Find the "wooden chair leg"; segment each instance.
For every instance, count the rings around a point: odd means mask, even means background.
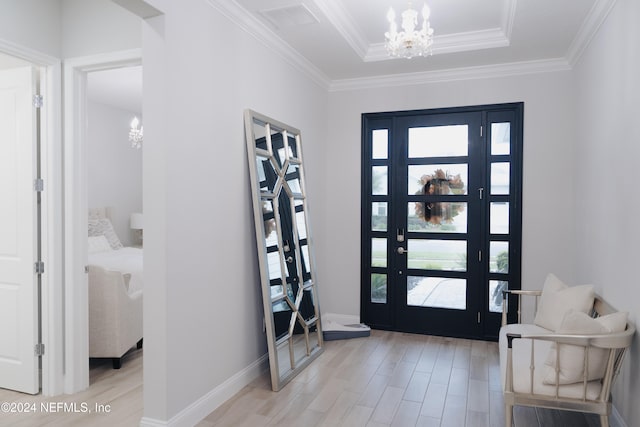
[[[513,405],[505,404],[505,427],[512,427],[513,425]]]
[[[112,358],[112,361],[113,369],[120,369],[121,367],[121,358]]]
[[[601,415],[600,417],[601,427],[609,427],[609,420],[607,415]]]

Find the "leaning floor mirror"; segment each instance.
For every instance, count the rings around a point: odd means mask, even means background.
[[[252,194],[254,218],[269,357],[272,389],[277,392],[323,351],[323,342],[308,217],[300,131],[292,127],[250,110],[245,110],[245,129]]]

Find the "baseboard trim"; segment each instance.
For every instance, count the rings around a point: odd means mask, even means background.
[[[140,427],[191,427],[195,425],[260,375],[268,368],[268,354],[265,354],[253,363],[237,373],[221,384],[184,409],[167,421],[163,421],[147,417],[143,417],[140,422]]]
[[[612,410],[610,418],[610,423],[611,427],[627,427],[626,423],[614,405],[612,405]]]

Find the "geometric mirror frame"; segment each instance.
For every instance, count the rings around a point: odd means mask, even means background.
[[[278,391],[323,352],[323,340],[312,244],[309,224],[300,131],[292,127],[250,110],[245,110],[245,128],[255,227],[271,378],[272,390]]]

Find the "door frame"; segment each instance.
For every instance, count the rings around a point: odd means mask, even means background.
[[[361,119],[361,252],[362,263],[360,274],[360,303],[361,321],[366,322],[376,328],[409,332],[414,332],[399,328],[396,309],[398,304],[395,294],[387,294],[386,304],[379,304],[378,308],[370,299],[371,279],[372,267],[370,258],[366,268],[364,263],[365,257],[370,257],[371,247],[370,237],[371,225],[370,204],[374,196],[369,193],[371,184],[370,169],[377,164],[375,159],[370,158],[371,136],[367,133],[372,129],[387,129],[389,144],[397,138],[397,121],[411,116],[482,112],[480,138],[487,142],[490,135],[490,116],[505,111],[510,111],[514,114],[511,132],[519,141],[512,149],[509,162],[518,166],[516,173],[511,167],[511,184],[516,183],[509,196],[511,205],[510,220],[516,229],[508,233],[510,239],[513,235],[519,243],[516,247],[510,246],[510,265],[516,266],[515,271],[509,270],[510,289],[520,289],[522,277],[521,263],[522,245],[522,196],[523,138],[524,102],[506,102],[508,103],[476,105],[415,110],[363,113]],[[477,334],[458,333],[455,337],[492,340],[497,339],[497,335],[487,333],[489,322],[500,324],[496,313],[483,309],[477,314],[482,315],[482,321],[478,320],[480,327]],[[488,209],[491,197],[500,197],[485,191],[486,206],[481,220],[486,228],[486,236],[489,236]],[[389,165],[387,186],[391,181],[391,176],[394,164],[394,157],[389,151],[387,159],[379,159],[380,165]],[[487,151],[484,156],[487,168],[492,164],[492,156],[501,156]],[[485,247],[481,248],[484,260],[489,258],[488,239]],[[482,181],[482,189],[489,190],[489,177],[485,176]],[[375,121],[380,127],[369,127],[369,121]],[[488,271],[486,275],[487,281],[499,279],[491,279],[492,272]],[[370,317],[376,317],[385,323],[372,322]],[[391,193],[387,195],[389,202],[396,197]],[[387,256],[393,252],[387,246]],[[394,216],[388,211],[388,218]]]
[[[64,61],[64,191],[66,196],[64,200],[64,270],[66,274],[66,282],[76,284],[67,288],[65,294],[65,335],[66,339],[64,343],[66,372],[64,384],[64,392],[70,394],[86,389],[89,385],[88,314],[88,279],[85,270],[87,263],[87,214],[88,204],[87,181],[88,177],[86,144],[87,130],[87,76],[88,72],[142,65],[142,49],[132,49],[117,52],[72,58]]]
[[[63,278],[62,259],[63,255],[62,226],[62,171],[60,166],[62,162],[62,141],[60,121],[61,91],[61,63],[59,59],[4,39],[0,39],[0,52],[27,61],[39,70],[40,93],[43,97],[43,106],[40,111],[40,155],[41,161],[40,170],[44,185],[44,190],[41,194],[41,258],[45,266],[45,272],[41,275],[40,308],[39,326],[41,335],[41,342],[46,348],[41,360],[41,393],[47,397],[62,393],[62,379],[64,375],[64,354],[60,345],[63,341],[63,325],[62,312]]]

